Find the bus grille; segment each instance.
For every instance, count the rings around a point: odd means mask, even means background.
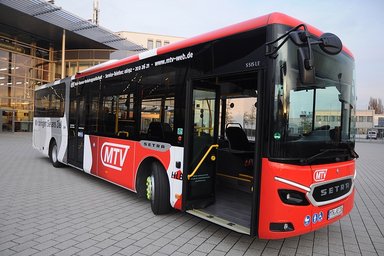
[[[348,179],[339,180],[334,182],[328,183],[322,185],[316,186],[313,190],[312,195],[313,199],[317,202],[323,202],[332,201],[341,197],[342,197],[350,192],[353,187],[352,179],[348,177]]]

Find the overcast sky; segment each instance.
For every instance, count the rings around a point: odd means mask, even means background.
[[[356,63],[357,103],[358,109],[367,109],[369,97],[378,97],[384,100],[384,84],[382,80],[384,60],[384,49],[379,46],[384,43],[383,29],[384,21],[384,0],[325,0],[321,1],[311,0],[262,0],[156,0],[99,0],[100,13],[99,24],[104,27],[115,32],[120,31],[128,31],[150,33],[186,37],[190,37],[272,12],[282,12],[312,25],[325,32],[332,32],[339,36],[344,44],[354,53]],[[93,0],[55,0],[55,4],[85,19],[92,19],[92,12]]]

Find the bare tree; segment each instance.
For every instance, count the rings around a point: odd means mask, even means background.
[[[232,113],[231,109],[233,108],[230,107],[231,103],[230,99],[227,99],[226,104],[225,120],[225,122],[226,126],[229,122],[230,123],[234,122],[233,115],[232,117]]]
[[[383,114],[384,112],[384,108],[382,102],[383,101],[379,98],[376,98],[370,97],[368,108],[370,110],[375,110],[375,114]]]
[[[251,112],[245,112],[244,115],[244,124],[245,126],[249,126],[253,127],[255,125],[256,121],[256,109],[255,105],[252,105],[250,111]]]

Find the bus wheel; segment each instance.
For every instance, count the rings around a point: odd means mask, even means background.
[[[170,203],[170,192],[168,178],[166,174],[166,170],[158,163],[154,162],[152,165],[152,171],[151,176],[147,177],[146,184],[146,195],[147,199],[151,201],[151,208],[154,214],[158,215],[161,214],[165,214],[169,212],[171,208]]]
[[[53,166],[57,168],[61,166],[61,164],[58,160],[58,153],[57,146],[55,141],[52,141],[50,145],[49,153],[49,157],[51,161]]]

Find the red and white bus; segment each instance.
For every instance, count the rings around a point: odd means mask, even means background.
[[[33,135],[33,146],[51,159],[55,167],[65,164],[123,187],[149,199],[153,213],[164,214],[173,208],[184,211],[241,233],[266,239],[276,239],[303,234],[327,226],[351,212],[354,200],[355,160],[358,156],[354,150],[355,123],[354,119],[355,103],[354,58],[335,35],[328,33],[323,34],[315,28],[291,17],[278,13],[273,13],[189,39],[83,71],[73,76],[36,88],[35,113]]]

